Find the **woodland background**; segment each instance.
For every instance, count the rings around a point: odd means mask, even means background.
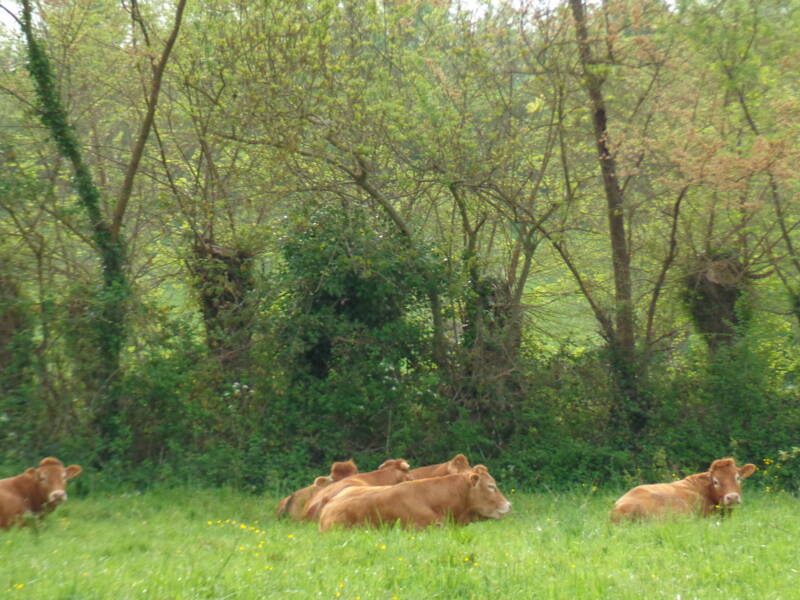
[[[0,2],[4,25],[0,38],[0,463],[12,470],[52,454],[83,465],[112,485],[184,482],[273,490],[327,471],[329,461],[353,457],[366,469],[393,455],[419,464],[444,461],[459,451],[488,465],[502,485],[558,487],[631,478],[660,478],[701,469],[723,454],[759,464],[764,485],[787,489],[800,483],[800,214],[798,166],[800,151],[800,3],[796,0],[606,0],[596,3],[303,0],[122,0]]]

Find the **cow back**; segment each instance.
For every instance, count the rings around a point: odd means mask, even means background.
[[[280,501],[275,510],[276,518],[288,517],[294,520],[300,520],[307,504],[312,498],[324,488],[335,482],[358,473],[358,469],[353,459],[345,461],[337,461],[332,463],[329,476],[318,476],[312,484],[294,492]]]
[[[415,480],[434,477],[444,476],[450,474],[454,474],[467,471],[471,468],[468,460],[464,454],[458,454],[450,460],[443,463],[415,468],[410,471],[411,478]]]
[[[410,467],[405,459],[390,459],[381,464],[377,470],[350,476],[332,484],[317,494],[307,505],[301,517],[306,520],[316,520],[319,516],[319,511],[334,497],[344,489],[356,486],[372,486],[393,485],[410,479],[409,473]]]

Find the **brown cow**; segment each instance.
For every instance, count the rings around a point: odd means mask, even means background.
[[[333,463],[331,467],[330,475],[317,477],[312,485],[306,487],[298,490],[289,496],[281,500],[277,507],[275,512],[276,518],[287,516],[294,520],[300,520],[306,505],[311,498],[324,488],[335,482],[357,473],[358,473],[358,468],[351,458],[349,461],[338,461]]]
[[[376,486],[391,485],[410,480],[409,472],[410,468],[408,462],[403,459],[389,459],[380,465],[377,470],[350,476],[332,484],[322,490],[309,501],[301,518],[307,520],[316,520],[321,509],[335,496],[344,489],[355,486]]]
[[[740,468],[736,466],[735,460],[731,458],[722,458],[712,462],[707,472],[691,475],[677,482],[641,485],[632,489],[617,500],[611,512],[611,519],[615,524],[625,519],[636,519],[652,517],[662,517],[669,514],[690,513],[698,511],[706,517],[719,508],[729,513],[732,508],[741,503],[741,480],[750,476],[756,469],[755,465],[747,464]]]
[[[469,471],[437,477],[415,480],[391,486],[352,488],[344,490],[330,501],[321,511],[319,529],[323,533],[335,525],[347,527],[362,525],[378,526],[385,523],[390,524],[399,521],[403,526],[421,529],[431,525],[440,525],[450,519],[459,524],[468,524],[479,518],[499,519],[511,511],[511,504],[498,489],[494,479],[484,465],[477,465]]]
[[[444,463],[420,467],[411,470],[409,474],[413,480],[433,477],[437,477],[466,471],[471,468],[468,460],[464,454],[458,454],[450,460]]]
[[[83,470],[79,465],[71,465],[65,468],[62,462],[56,458],[48,457],[42,460],[36,468],[29,468],[21,474],[10,478],[0,479],[0,528],[8,528],[17,523],[23,523],[26,512],[36,514],[41,518],[53,510],[61,503],[67,500],[66,481],[76,476]]]

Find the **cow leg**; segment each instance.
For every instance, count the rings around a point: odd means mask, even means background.
[[[439,514],[433,510],[419,510],[419,507],[412,518],[412,523],[417,530],[421,530],[431,526],[441,527],[446,523],[446,519],[444,515]]]

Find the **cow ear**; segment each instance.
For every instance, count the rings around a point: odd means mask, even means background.
[[[316,487],[323,487],[327,485],[328,484],[333,482],[332,478],[328,476],[319,476],[314,480],[314,484],[312,484]]]
[[[749,463],[739,469],[739,474],[742,479],[747,478],[754,473],[757,469],[756,465]]]
[[[470,467],[468,460],[465,455],[461,454],[457,454],[451,461],[450,470],[452,472],[458,472],[469,469]]]
[[[358,472],[358,469],[352,459],[341,462],[334,462],[331,467],[330,475],[334,481],[342,479]]]
[[[82,472],[82,467],[78,465],[74,464],[66,467],[66,476],[68,480],[76,476]]]
[[[469,476],[469,481],[472,486],[476,486],[480,480],[480,476],[479,474],[475,472],[471,472]]]
[[[697,475],[697,480],[701,482],[706,485],[711,485],[712,483],[710,472],[705,472]]]
[[[25,470],[23,474],[27,476],[32,477],[36,475],[36,469],[34,468],[29,468]]]
[[[398,468],[403,471],[409,471],[410,467],[409,463],[404,460],[403,460],[398,464]]]

